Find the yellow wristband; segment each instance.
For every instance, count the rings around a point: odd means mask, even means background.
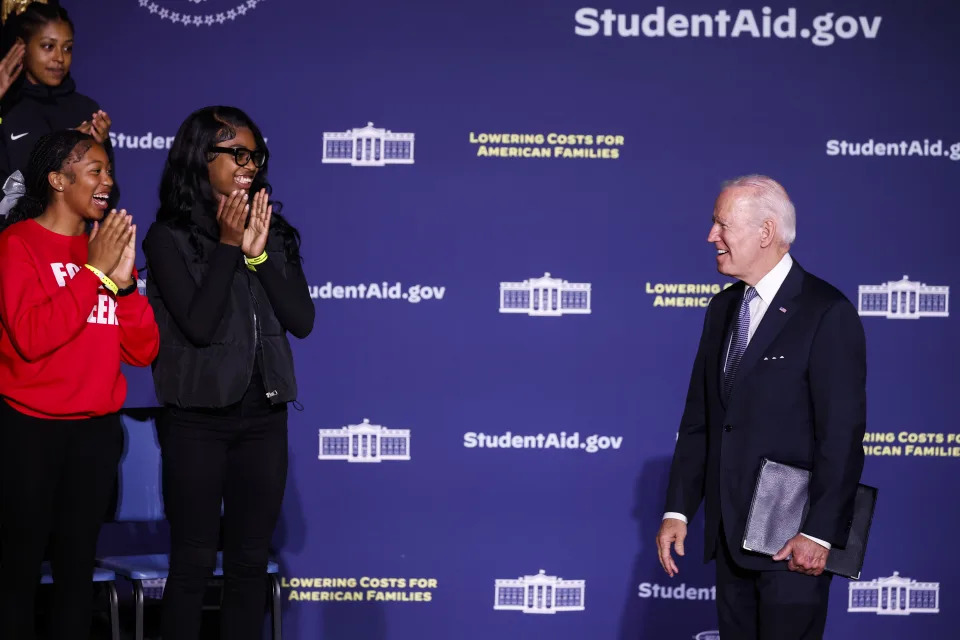
[[[267,260],[268,256],[267,252],[265,250],[262,254],[254,258],[245,258],[245,262],[249,265],[257,266],[257,265],[261,264]]]
[[[104,286],[114,294],[118,292],[119,288],[107,275],[95,267],[89,264],[84,264],[84,267],[88,269],[98,277]]]
[[[264,250],[262,254],[254,258],[248,258],[244,255],[244,260],[247,267],[249,269],[252,271],[256,271],[256,266],[262,264],[267,260],[268,256],[267,252]]]

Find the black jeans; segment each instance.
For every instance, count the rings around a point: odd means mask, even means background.
[[[23,415],[0,399],[0,638],[30,640],[34,638],[34,603],[44,555],[48,549],[54,581],[50,613],[48,617],[49,637],[64,640],[89,638],[93,603],[92,575],[99,531],[114,493],[119,462],[123,445],[122,428],[118,414],[79,420],[50,420]]]
[[[225,640],[261,640],[266,598],[266,568],[272,535],[279,515],[287,473],[287,414],[285,408],[252,412],[236,411],[228,414],[167,408],[158,422],[162,457],[164,502],[171,533],[171,567],[163,595],[162,637],[167,640],[195,640],[199,638],[204,590],[215,564],[221,521],[221,499],[223,504],[224,591],[221,612],[220,636]]]

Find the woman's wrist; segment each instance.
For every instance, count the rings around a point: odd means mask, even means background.
[[[252,271],[256,271],[256,266],[262,264],[268,259],[268,255],[265,249],[261,254],[251,257],[245,254],[244,255],[244,260],[246,267]]]
[[[132,277],[124,279],[123,278],[111,277],[113,281],[118,287],[120,289],[124,289],[128,288],[133,285],[135,281],[134,281]]]
[[[114,281],[99,268],[89,263],[85,263],[84,267],[95,274],[105,288],[109,290],[111,293],[116,294],[119,288]]]

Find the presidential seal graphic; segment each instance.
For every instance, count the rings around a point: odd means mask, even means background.
[[[236,0],[181,0],[137,0],[140,7],[156,17],[174,24],[190,27],[215,26],[224,24],[244,17],[267,0],[245,0],[241,3]]]

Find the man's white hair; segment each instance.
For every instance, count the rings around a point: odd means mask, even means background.
[[[775,180],[767,176],[756,174],[752,174],[725,181],[722,186],[724,190],[735,188],[743,188],[751,190],[748,197],[752,204],[751,208],[754,216],[758,223],[768,218],[772,218],[776,222],[780,241],[788,246],[794,242],[796,235],[796,217],[795,208],[783,186]]]

